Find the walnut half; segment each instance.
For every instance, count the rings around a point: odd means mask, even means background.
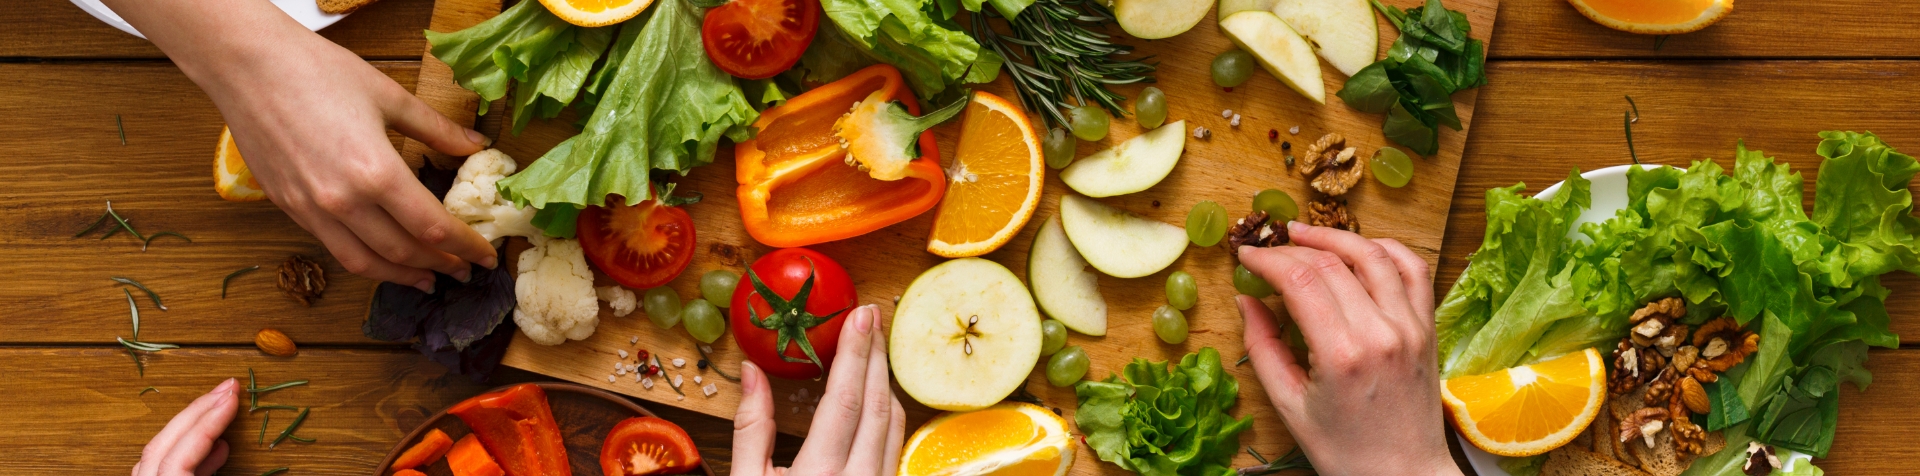
[[[1356,148],[1347,146],[1347,140],[1337,133],[1330,133],[1308,146],[1305,157],[1297,163],[1298,170],[1302,175],[1310,178],[1310,184],[1315,190],[1330,196],[1339,196],[1346,193],[1360,182],[1364,173],[1357,156],[1358,152]]]
[[[1636,411],[1620,422],[1618,436],[1620,443],[1629,443],[1637,438],[1642,439],[1650,449],[1655,445],[1655,436],[1666,427],[1666,423],[1669,418],[1667,409],[1662,408],[1643,408]]]
[[[1345,202],[1331,197],[1321,197],[1307,202],[1301,211],[1300,221],[1309,225],[1343,229],[1356,233],[1360,233],[1360,227],[1356,219],[1349,210]]]
[[[284,294],[302,304],[311,307],[312,301],[321,297],[327,285],[324,267],[314,260],[302,255],[292,255],[279,267],[277,284]]]
[[[1240,246],[1271,247],[1284,245],[1289,242],[1289,236],[1284,224],[1271,220],[1265,211],[1256,210],[1247,216],[1236,221],[1228,230],[1227,239],[1223,244],[1228,247],[1228,252],[1236,258]]]

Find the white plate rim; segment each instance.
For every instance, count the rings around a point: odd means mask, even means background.
[[[1599,222],[1614,216],[1617,211],[1627,206],[1627,173],[1636,164],[1627,164],[1601,168],[1582,173],[1581,177],[1589,181],[1592,206],[1583,212],[1569,233],[1575,239],[1586,240],[1585,236],[1579,233],[1578,228],[1581,224]],[[1473,471],[1481,476],[1512,476],[1497,464],[1501,457],[1481,450],[1457,432],[1452,432]],[[1788,450],[1781,455],[1785,466],[1784,470],[1790,471],[1800,460],[1810,460],[1811,456]],[[1545,200],[1553,198],[1566,182],[1562,181],[1545,188],[1533,197]],[[1668,166],[1664,165],[1639,165],[1647,170]]]
[[[310,30],[315,31],[325,28],[344,18],[349,14],[332,14],[321,11],[314,0],[270,0],[278,7]],[[102,22],[131,35],[144,39],[146,37],[98,0],[70,0],[74,5]]]

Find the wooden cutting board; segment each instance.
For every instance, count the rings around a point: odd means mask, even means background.
[[[1354,112],[1333,96],[1345,78],[1323,62],[1329,102],[1322,106],[1290,90],[1264,71],[1230,92],[1211,83],[1209,65],[1215,55],[1234,47],[1218,31],[1212,12],[1197,28],[1174,38],[1149,42],[1116,35],[1158,61],[1157,86],[1166,92],[1170,122],[1180,120],[1212,130],[1209,139],[1189,139],[1181,163],[1165,181],[1146,191],[1101,201],[1159,220],[1182,225],[1189,209],[1202,199],[1220,202],[1236,218],[1250,211],[1254,192],[1277,187],[1303,202],[1311,195],[1306,182],[1283,165],[1282,144],[1290,141],[1296,154],[1326,132],[1341,132],[1366,158],[1386,143],[1380,134],[1381,116]],[[1151,276],[1129,280],[1102,276],[1099,285],[1110,307],[1108,336],[1070,335],[1069,344],[1084,347],[1093,361],[1088,379],[1103,379],[1135,358],[1167,362],[1204,347],[1215,347],[1229,364],[1244,355],[1241,319],[1233,304],[1233,261],[1222,247],[1192,247],[1172,266]],[[696,369],[696,343],[681,329],[661,330],[638,312],[620,318],[603,308],[598,331],[587,340],[545,347],[517,335],[504,364],[726,419],[735,415],[739,386],[711,370]],[[1468,129],[1442,131],[1440,153],[1415,160],[1416,176],[1406,188],[1388,188],[1368,178],[1347,197],[1366,237],[1398,239],[1435,265]],[[699,239],[693,265],[669,285],[685,299],[699,297],[698,276],[714,268],[741,272],[754,258],[773,250],[747,236],[739,219],[732,153],[724,147],[715,162],[679,179],[679,190],[699,192],[705,200],[690,207]],[[932,213],[859,237],[810,247],[835,258],[850,271],[863,303],[876,303],[890,316],[894,300],[920,272],[944,260],[924,251]],[[1256,421],[1241,442],[1270,457],[1289,451],[1294,443],[1247,365],[1228,368],[1242,385],[1236,415],[1251,415]],[[1163,345],[1151,332],[1150,313],[1164,302],[1165,276],[1176,269],[1191,273],[1200,285],[1200,304],[1186,313],[1192,332],[1183,345]],[[568,114],[555,120],[533,123],[519,136],[501,133],[495,145],[525,165],[577,132]],[[1040,222],[1058,212],[1059,197],[1069,190],[1050,169],[1039,210],[1010,245],[983,257],[1001,263],[1024,279],[1028,247]],[[448,80],[444,66],[428,55],[418,86],[419,95],[451,115],[467,120],[478,100]],[[773,384],[780,431],[804,436],[811,420],[811,403],[796,402],[799,392],[819,397],[824,382],[775,380]],[[661,356],[669,375],[683,376],[685,397],[660,384],[647,390],[630,375],[614,376],[615,362],[630,362],[639,349]],[[447,32],[472,23],[472,14],[499,8],[498,0],[441,0],[436,7],[432,29]],[[1450,0],[1446,5],[1467,15],[1475,38],[1489,39],[1499,0]],[[1026,389],[1071,418],[1076,400],[1071,389],[1050,387],[1037,364]],[[1107,140],[1079,143],[1081,158],[1142,132],[1132,120],[1115,118]],[[720,370],[736,376],[742,356],[729,335],[712,344],[714,361]],[[1098,457],[1082,445],[1075,474],[1121,472],[1115,465],[1087,463]],[[940,149],[950,158],[959,133],[958,121],[935,129]],[[1471,126],[1478,90],[1454,95],[1462,123]],[[913,429],[936,413],[901,394]],[[1015,99],[1006,75],[978,89]],[[1397,35],[1390,23],[1378,17],[1382,53]],[[713,396],[704,396],[694,377],[719,388]],[[1145,85],[1116,88],[1131,98]],[[1419,0],[1386,1],[1405,8],[1420,5]],[[1235,465],[1254,465],[1254,459],[1242,452]],[[1230,114],[1241,115],[1239,127],[1229,125]],[[615,284],[602,274],[595,285]],[[1266,301],[1279,310],[1278,297]],[[670,363],[684,358],[684,368]]]

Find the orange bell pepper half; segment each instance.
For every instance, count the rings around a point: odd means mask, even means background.
[[[910,159],[900,180],[879,180],[849,163],[845,146],[833,130],[837,120],[849,113],[857,103],[878,92],[902,104],[910,114],[920,115],[920,106],[897,69],[881,63],[802,94],[762,113],[755,126],[759,131],[755,138],[736,145],[738,197],[745,229],[760,243],[781,248],[804,246],[862,235],[907,220],[937,206],[948,185],[932,132],[919,133],[919,157]]]
[[[566,476],[572,474],[563,438],[543,390],[535,384],[521,384],[496,392],[476,396],[454,406],[447,411],[458,417],[472,430],[472,434],[500,466],[507,476]]]

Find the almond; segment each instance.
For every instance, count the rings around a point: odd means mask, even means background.
[[[274,329],[266,328],[259,331],[254,338],[254,343],[263,353],[274,356],[287,357],[297,355],[297,349],[295,344],[286,334]]]
[[[1692,377],[1685,377],[1680,380],[1678,392],[1683,404],[1691,411],[1698,414],[1706,414],[1711,412],[1710,400],[1701,384]]]

